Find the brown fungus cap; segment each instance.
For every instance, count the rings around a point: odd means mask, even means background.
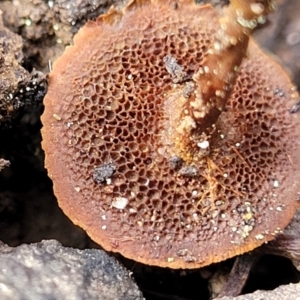
[[[299,157],[300,129],[299,114],[289,112],[298,100],[298,95],[281,67],[267,56],[250,39],[247,57],[243,61],[231,96],[217,122],[207,129],[205,135],[195,136],[190,149],[180,148],[181,141],[173,137],[171,128],[179,119],[178,104],[193,95],[195,83],[190,79],[202,64],[219,26],[215,10],[210,6],[198,6],[191,0],[173,1],[141,0],[132,2],[121,12],[112,9],[94,22],[88,22],[75,37],[74,43],[55,64],[49,78],[49,89],[45,99],[45,111],[42,117],[43,127],[43,146],[46,156],[46,166],[54,184],[54,191],[64,212],[106,250],[118,252],[129,258],[148,264],[174,268],[198,268],[249,251],[274,238],[290,221],[296,209],[299,189],[300,163]],[[181,84],[183,96],[172,98],[172,91]]]

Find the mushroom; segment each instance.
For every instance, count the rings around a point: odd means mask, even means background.
[[[191,0],[172,1],[146,0],[132,0],[122,11],[112,8],[96,20],[88,22],[74,38],[74,46],[68,47],[62,57],[55,62],[49,78],[49,88],[44,101],[45,105],[42,134],[48,172],[53,181],[55,193],[60,206],[73,222],[86,230],[90,237],[108,251],[118,252],[127,257],[146,264],[174,268],[199,268],[247,252],[275,238],[291,220],[298,205],[300,165],[299,157],[300,125],[299,114],[290,112],[300,97],[283,69],[249,38],[253,28],[249,25],[260,22],[269,10],[271,1],[250,1],[234,0],[221,17],[210,5],[197,5]],[[230,44],[215,45],[232,34]],[[242,38],[245,42],[241,48],[234,47]],[[210,59],[218,55],[226,64]],[[248,16],[249,6],[253,14]],[[202,103],[194,99],[203,99]]]

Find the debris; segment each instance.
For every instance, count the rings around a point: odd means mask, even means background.
[[[112,162],[107,162],[109,163],[105,163],[97,167],[93,170],[93,178],[96,183],[101,184],[105,183],[108,179],[110,179],[115,172],[117,168],[117,166]]]
[[[187,73],[185,72],[183,67],[179,65],[176,59],[176,58],[173,57],[169,55],[166,55],[163,60],[165,64],[165,66],[168,72],[172,77],[173,82],[176,83],[181,83],[187,80],[188,78]]]

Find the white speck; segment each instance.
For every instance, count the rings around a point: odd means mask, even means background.
[[[52,70],[52,64],[51,60],[48,60],[48,67],[50,73]]]
[[[252,11],[252,12],[258,15],[262,14],[264,12],[265,8],[263,4],[259,3],[252,3],[251,5],[250,3],[250,7]]]
[[[218,90],[216,90],[215,93],[216,96],[224,99],[226,95],[224,91]]]
[[[215,42],[214,45],[214,49],[218,51],[219,50],[221,49],[221,44],[217,42]],[[206,73],[208,73],[207,71]]]
[[[254,237],[258,240],[262,240],[264,237],[264,235],[263,234],[259,234]]]
[[[208,66],[204,66],[204,71],[205,73],[209,73],[209,67]]]
[[[212,228],[214,229],[212,230],[217,231],[218,228],[216,226]]]
[[[30,19],[25,19],[25,21],[24,22],[26,26],[30,26],[32,24],[32,20]]]
[[[237,20],[238,23],[242,26],[246,28],[249,28],[253,30],[257,25],[257,23],[258,23],[256,19],[251,20],[247,20],[241,16],[238,16],[236,20]]]
[[[121,210],[125,208],[126,207],[128,203],[128,199],[124,197],[118,197],[112,202],[111,206],[112,204],[112,207],[114,207],[118,209],[122,209]]]
[[[279,206],[275,209],[278,211],[282,211],[282,208],[283,207]]]
[[[235,45],[233,46],[237,45],[238,40],[236,40],[238,39],[234,37],[230,37],[230,41],[231,45]],[[234,69],[234,71],[236,67],[235,65]]]
[[[273,209],[273,207],[268,208],[272,211]]]
[[[62,41],[61,39],[57,39],[56,41],[59,45],[60,43],[61,45]]]
[[[168,257],[167,261],[169,262],[167,263],[171,263],[174,262],[174,258],[172,257]]]
[[[252,231],[253,227],[249,225],[245,225],[244,227],[244,231],[248,233],[251,231]]]
[[[197,143],[197,146],[202,149],[207,149],[209,146],[209,142],[208,141],[205,141]]]
[[[226,174],[225,172],[223,175],[224,178],[227,178],[228,176],[227,172]]]
[[[273,183],[273,185],[276,189],[277,188],[279,187],[279,183],[276,179]]]
[[[240,146],[240,143],[236,143],[235,146],[238,147]]]
[[[145,186],[149,186],[148,185],[150,181],[151,180],[147,179],[145,185]]]
[[[129,211],[129,213],[136,213],[137,212],[136,209],[130,208]]]
[[[215,218],[218,216],[219,212],[216,210],[212,212],[212,217]]]
[[[231,228],[233,232],[236,232],[237,230],[237,228],[235,227],[233,227]]]
[[[112,181],[111,178],[106,178],[106,184],[109,185],[110,185]]]
[[[107,227],[108,226],[104,225],[101,227],[103,231],[104,230],[107,228]]]
[[[102,215],[101,218],[102,220],[106,220],[106,218],[107,220],[106,215]]]
[[[26,87],[26,91],[30,91],[32,89],[30,87]]]
[[[222,134],[220,135],[221,139],[224,139],[225,135],[224,137],[224,134]]]
[[[130,194],[133,198],[134,197],[136,196],[134,192],[132,190]]]
[[[68,129],[69,128],[73,125],[73,122],[68,122],[67,125]]]
[[[0,290],[2,295],[12,295],[13,291],[9,288],[8,287],[8,286],[2,283],[0,283]],[[2,269],[3,274],[4,273],[7,273],[7,269]],[[10,296],[9,298],[11,298]]]
[[[259,24],[265,24],[267,19],[266,18],[265,16],[261,15],[257,18],[258,25]]]
[[[217,200],[215,203],[216,206],[220,206],[220,205],[224,204],[224,202],[220,200]]]
[[[76,187],[74,188],[76,192],[80,192],[81,188],[80,190],[80,187]]]
[[[54,3],[54,1],[48,1],[48,5],[51,9],[53,7]]]
[[[55,24],[54,23],[53,28],[55,31],[59,30],[60,27],[59,24]]]
[[[160,237],[159,236],[155,236],[154,239],[155,241],[159,241]]]
[[[222,219],[226,218],[226,214],[221,214],[221,218],[224,218]]]
[[[59,115],[55,114],[53,114],[53,116],[56,120],[60,121],[61,119],[61,117]]]
[[[133,74],[129,74],[127,78],[130,80],[131,80],[133,76],[131,75]]]
[[[196,196],[198,193],[198,191],[197,190],[193,190],[192,192],[192,196]]]

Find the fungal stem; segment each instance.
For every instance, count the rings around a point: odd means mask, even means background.
[[[221,26],[215,36],[215,39],[210,48],[204,60],[203,66],[194,74],[193,79],[196,84],[195,95],[194,99],[190,97],[186,107],[189,111],[190,115],[197,124],[197,131],[203,132],[207,128],[216,122],[219,116],[224,109],[227,101],[231,93],[237,77],[239,68],[243,59],[246,55],[248,45],[249,37],[257,25],[264,23],[266,14],[273,10],[274,6],[273,0],[231,0],[231,4],[225,8],[223,14],[219,20]]]
[[[274,0],[231,0],[231,4],[225,8],[219,19],[220,26],[215,35],[214,40],[208,50],[201,66],[191,78],[180,65],[175,58],[167,55],[164,59],[166,69],[173,79],[174,87],[165,94],[165,120],[162,142],[166,147],[164,151],[171,157],[175,156],[190,164],[194,159],[199,160],[210,153],[210,146],[217,128],[215,124],[224,108],[231,94],[239,72],[239,68],[247,52],[249,37],[257,26],[265,22],[265,15],[274,9]]]

